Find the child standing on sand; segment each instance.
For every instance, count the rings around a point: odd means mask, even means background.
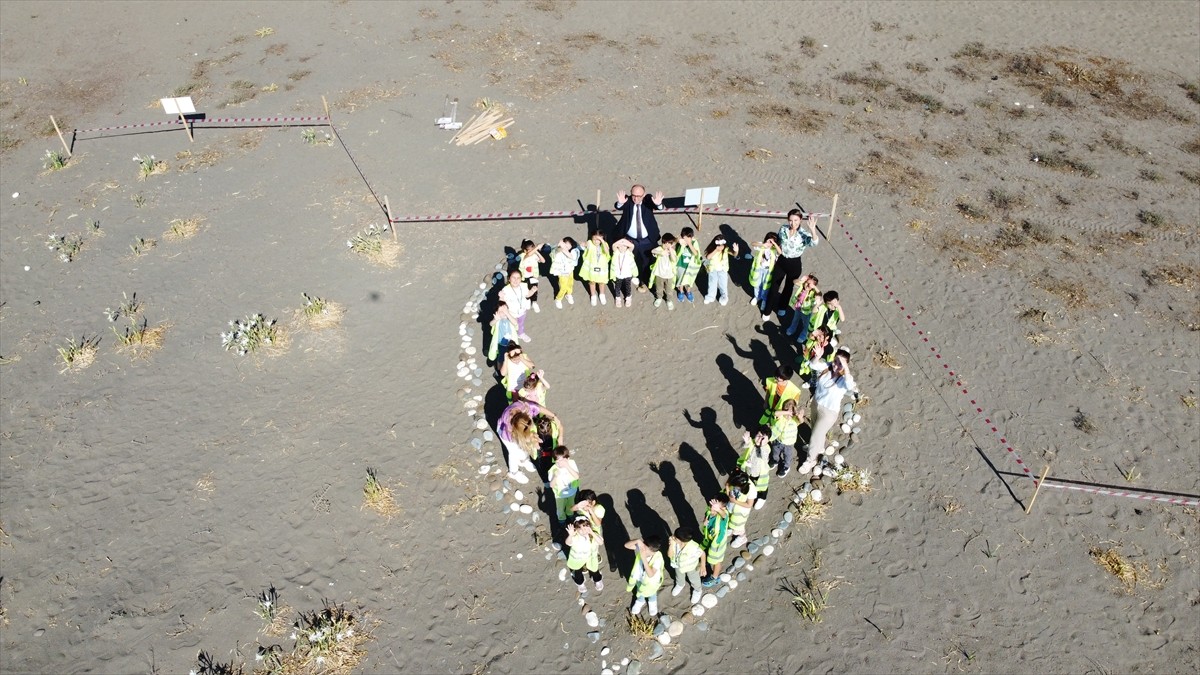
[[[577,493],[572,511],[572,517],[585,517],[596,534],[603,537],[602,521],[606,513],[604,506],[598,503],[596,493],[590,489],[582,489]]]
[[[689,527],[680,527],[675,530],[674,536],[670,538],[668,549],[668,558],[675,571],[675,584],[672,590],[672,596],[678,596],[684,589],[685,579],[692,589],[690,605],[699,602],[703,588],[699,572],[701,565],[705,563],[705,551],[695,540],[697,534]]]
[[[780,479],[787,476],[796,460],[796,448],[799,426],[804,418],[803,412],[797,412],[798,406],[798,399],[792,399],[785,402],[780,410],[775,413],[770,435],[771,447],[770,461],[772,465],[778,465],[777,474]]]
[[[625,548],[635,551],[635,563],[626,585],[627,592],[633,591],[635,599],[630,611],[632,615],[639,615],[643,607],[647,607],[651,618],[656,617],[658,613],[657,596],[663,582],[665,569],[663,555],[661,551],[662,541],[660,535],[651,535],[644,538],[627,542]]]
[[[743,546],[747,540],[745,535],[748,518],[757,497],[756,489],[745,472],[736,469],[731,472],[726,485],[726,492],[730,500],[729,534],[731,538],[730,545],[736,548]]]
[[[598,593],[603,591],[602,575],[599,570],[600,549],[603,542],[601,537],[593,531],[590,523],[586,517],[578,517],[567,526],[568,535],[565,541],[570,550],[567,561],[567,566],[580,593],[585,595],[587,591],[583,572],[586,569]]]
[[[735,242],[731,247],[727,247],[725,238],[721,235],[717,235],[705,250],[704,255],[705,263],[708,268],[708,289],[704,299],[705,304],[710,304],[720,296],[719,302],[723,306],[728,304],[728,275],[730,267],[730,252],[735,258],[738,253],[738,246]]]
[[[500,290],[498,299],[506,304],[509,316],[516,322],[519,339],[527,342],[532,341],[525,331],[525,319],[531,303],[530,297],[536,295],[536,289],[530,289],[522,281],[521,270],[512,270],[508,276],[508,283]]]
[[[542,406],[546,405],[546,396],[549,386],[549,384],[543,376],[543,371],[538,370],[527,374],[524,379],[524,381],[513,394],[513,398],[528,401],[536,404]]]
[[[807,338],[809,321],[816,304],[821,295],[818,286],[819,281],[815,275],[803,275],[789,303],[794,310],[792,322],[786,332],[789,336],[795,334],[799,328],[800,332],[797,338],[797,343],[803,344]]]
[[[582,257],[583,262],[580,271],[580,277],[587,283],[592,307],[596,306],[598,299],[601,306],[607,303],[604,289],[610,278],[610,266],[611,250],[600,231],[595,231],[590,237],[583,250]]]
[[[761,425],[753,437],[746,431],[743,436],[743,443],[745,447],[738,461],[738,468],[745,472],[753,483],[757,494],[754,506],[755,511],[761,509],[765,503],[769,487],[771,452],[771,428]]]
[[[762,242],[752,245],[753,258],[750,272],[749,281],[752,291],[752,299],[750,304],[758,306],[760,312],[765,312],[768,299],[773,268],[780,251],[777,232],[767,232]]]
[[[539,460],[538,464],[539,474],[543,479],[545,488],[549,488],[548,472],[554,461],[554,452],[561,442],[561,427],[557,418],[539,414],[534,417],[539,439]]]
[[[500,380],[506,391],[507,398],[511,402],[529,374],[535,371],[536,366],[520,344],[515,342],[509,344],[499,368]]]
[[[624,238],[613,244],[610,268],[610,276],[613,282],[613,290],[617,307],[631,307],[633,288],[632,283],[639,273],[634,252],[635,246],[629,239]]]
[[[654,257],[651,273],[655,287],[656,298],[654,302],[654,307],[660,307],[665,299],[668,310],[674,310],[674,304],[670,296],[675,278],[675,269],[677,260],[675,246],[676,239],[673,234],[666,233],[661,236],[661,244],[653,249],[651,253]]]
[[[710,500],[702,528],[702,540],[701,544],[705,551],[708,573],[700,582],[705,589],[711,587],[718,583],[729,540],[728,526],[729,522],[729,496],[724,493],[719,493]]]
[[[814,307],[809,322],[809,333],[818,328],[825,328],[831,345],[838,346],[837,337],[840,333],[838,326],[845,319],[845,315],[837,291],[829,291],[823,294],[821,302]]]
[[[517,343],[518,339],[518,332],[516,323],[509,314],[507,304],[503,301],[499,301],[493,318],[490,324],[492,333],[487,356],[488,360],[498,365],[497,359],[501,352],[506,352],[509,345]]]
[[[552,253],[550,273],[555,276],[558,288],[555,298],[555,305],[557,309],[562,309],[562,301],[565,296],[569,304],[574,304],[573,295],[574,277],[576,268],[579,262],[580,248],[577,242],[571,237],[564,237]]]
[[[685,299],[689,302],[694,302],[694,295],[692,291],[697,277],[703,263],[702,253],[694,238],[694,230],[690,227],[684,227],[681,232],[680,239],[676,247],[677,258],[675,283],[676,289],[676,299],[681,302]]]
[[[802,390],[791,381],[794,371],[792,367],[785,364],[779,364],[775,377],[765,378],[764,387],[766,408],[759,422],[760,424],[769,425],[773,420],[774,415],[783,405],[787,400],[799,400]]]
[[[546,261],[532,240],[523,240],[522,245],[522,252],[520,258],[519,267],[524,283],[533,292],[529,295],[532,310],[536,313],[541,312],[538,303],[538,292],[540,265]]]
[[[558,522],[563,525],[567,520],[575,500],[579,487],[579,471],[576,462],[570,458],[570,450],[564,446],[560,446],[554,450],[555,460],[548,473],[550,488],[554,495]]]

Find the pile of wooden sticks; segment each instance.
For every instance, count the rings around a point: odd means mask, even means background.
[[[505,129],[515,123],[512,117],[504,118],[505,111],[498,105],[493,105],[481,113],[474,116],[449,141],[461,146],[475,144],[489,137],[496,131]]]

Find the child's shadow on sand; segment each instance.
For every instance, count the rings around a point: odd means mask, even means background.
[[[707,448],[712,458],[712,464],[721,475],[726,475],[736,467],[738,455],[717,423],[715,410],[706,406],[700,409],[700,420],[693,419],[689,411],[685,409],[683,413],[686,420],[692,428],[698,428],[702,430]],[[684,452],[681,447],[681,457]]]
[[[699,525],[694,512],[687,500],[677,476],[675,465],[669,461],[664,461],[657,464],[652,464],[651,468],[659,477],[663,484],[663,490],[662,495],[666,497],[670,503],[680,526],[689,527],[695,531],[699,531]],[[683,457],[683,447],[691,447],[684,444],[680,451],[680,456]]]

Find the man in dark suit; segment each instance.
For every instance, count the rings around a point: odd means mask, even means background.
[[[618,192],[615,206],[622,214],[618,223],[615,239],[628,238],[634,245],[634,251],[639,269],[639,292],[647,291],[646,280],[650,267],[649,252],[659,243],[660,231],[653,211],[662,208],[663,192],[659,191],[654,194],[651,202],[646,203],[646,190],[643,185],[635,184],[631,188],[628,198],[623,190]]]

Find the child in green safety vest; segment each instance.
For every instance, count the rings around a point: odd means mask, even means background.
[[[777,369],[776,376],[765,380],[764,385],[766,408],[758,423],[768,425],[772,422],[775,412],[780,409],[785,401],[794,399],[799,400],[801,393],[801,389],[791,381],[794,371],[792,367],[786,364],[780,364]]]
[[[728,246],[725,237],[718,234],[704,251],[704,258],[708,273],[708,288],[704,300],[705,305],[717,301],[723,306],[728,304],[728,282],[731,256],[737,258],[739,249],[737,242]]]
[[[610,279],[610,268],[611,250],[601,231],[595,231],[584,245],[582,256],[583,261],[580,270],[580,278],[586,282],[590,297],[591,306],[596,306],[598,299],[601,304],[606,304],[606,296],[604,290]]]
[[[796,359],[800,366],[799,374],[804,383],[804,388],[809,388],[812,373],[811,364],[814,359],[823,359],[828,362],[832,361],[835,350],[830,343],[828,328],[818,327],[812,331]]]
[[[701,544],[705,551],[708,573],[701,581],[703,587],[707,588],[717,584],[729,541],[729,496],[724,493],[719,493],[709,501],[709,505],[702,527],[702,540]]]
[[[680,238],[676,246],[676,274],[675,279],[676,299],[681,302],[685,299],[689,302],[694,302],[694,295],[692,291],[699,272],[703,264],[702,253],[694,238],[695,233],[692,227],[684,227],[681,232]]]
[[[569,549],[567,565],[580,593],[584,595],[587,591],[584,576],[585,568],[598,593],[603,591],[603,582],[599,567],[600,549],[604,541],[592,528],[586,517],[579,517],[567,526],[568,535],[565,542]]]
[[[575,461],[570,458],[570,450],[565,446],[560,446],[554,450],[555,460],[548,472],[548,482],[555,499],[558,522],[562,524],[566,522],[574,504],[576,494],[579,488],[579,470]]]
[[[731,537],[730,545],[737,549],[747,542],[746,531],[747,520],[757,497],[756,489],[745,472],[736,469],[731,472],[726,485],[726,492],[730,500],[729,508],[730,514],[728,529]]]
[[[506,351],[509,345],[519,342],[517,324],[508,311],[507,302],[499,301],[493,318],[490,324],[491,328],[491,337],[488,350],[487,359],[499,366],[498,358],[501,353]]]
[[[668,310],[674,310],[674,304],[670,295],[676,275],[677,256],[675,247],[676,239],[672,233],[664,233],[661,238],[661,245],[652,249],[651,254],[654,258],[651,268],[651,280],[654,285],[656,297],[654,304],[656,308],[661,306],[665,300]]]
[[[792,399],[785,402],[782,408],[776,412],[771,427],[771,453],[770,458],[771,464],[778,466],[777,473],[778,477],[783,478],[787,476],[796,461],[796,447],[799,427],[805,416],[796,399]]]
[[[605,507],[597,502],[597,495],[592,489],[581,489],[575,497],[575,503],[572,509],[573,517],[583,517],[587,519],[593,531],[602,538],[603,536],[602,522],[606,512]]]
[[[771,450],[771,428],[764,425],[760,427],[752,438],[749,432],[743,434],[743,443],[745,447],[738,461],[737,467],[748,474],[755,487],[757,495],[754,505],[755,510],[761,509],[765,503],[768,490],[771,466],[770,462]]]
[[[684,579],[688,582],[692,589],[690,605],[699,602],[703,588],[700,575],[701,566],[706,562],[705,553],[703,547],[695,541],[696,535],[692,529],[687,527],[676,528],[674,535],[670,538],[668,548],[668,558],[672,567],[675,571],[675,584],[672,590],[672,596],[678,596],[684,589]]]
[[[766,312],[766,308],[772,277],[773,268],[780,253],[778,234],[773,231],[766,234],[763,241],[754,243],[751,247],[753,256],[749,278],[750,285],[753,290],[751,304],[759,306],[760,312]]]
[[[626,543],[625,548],[635,551],[635,561],[625,589],[634,592],[635,599],[630,611],[632,615],[639,615],[643,607],[648,607],[649,616],[653,618],[658,615],[657,594],[661,588],[665,573],[664,559],[661,551],[662,541],[660,535],[652,535]]]
[[[816,305],[809,320],[809,333],[819,327],[827,329],[831,345],[837,346],[837,337],[840,333],[838,326],[845,318],[845,313],[840,303],[837,291],[829,291],[823,294],[821,303]]]
[[[819,281],[815,275],[804,275],[800,280],[789,304],[794,308],[793,319],[785,334],[790,336],[800,331],[797,337],[797,343],[803,344],[807,338],[811,316],[814,309],[821,297],[821,293],[818,287]]]

